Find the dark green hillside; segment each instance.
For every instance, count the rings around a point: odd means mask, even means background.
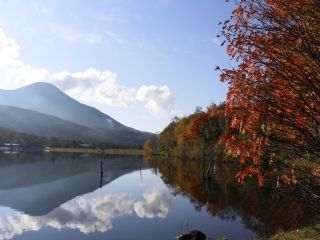
[[[134,146],[141,146],[143,143],[149,135],[140,132],[136,132],[120,130],[111,130],[100,128],[93,128],[66,121],[53,116],[34,111],[8,106],[0,105],[0,127],[12,130],[13,131],[36,135],[46,137],[53,137],[66,140],[72,140],[93,143],[109,142],[117,145]]]

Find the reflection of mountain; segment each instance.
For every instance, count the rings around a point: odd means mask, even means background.
[[[103,158],[91,157],[73,158],[69,156],[54,157],[49,155],[44,155],[41,162],[31,159],[27,162],[24,157],[24,162],[14,161],[11,162],[7,160],[0,161],[0,205],[4,205],[24,212],[30,215],[42,215],[51,211],[63,203],[77,196],[93,191],[101,186],[109,183],[120,176],[140,169],[141,159],[138,157],[113,157]]]
[[[109,194],[105,188],[100,189],[95,191],[75,198],[59,206],[46,215],[38,216],[32,216],[9,209],[0,209],[0,236],[0,240],[9,239],[29,231],[38,231],[45,227],[50,227],[57,230],[70,229],[76,229],[85,234],[100,232],[105,232],[113,228],[113,220],[119,217],[136,213],[137,217],[142,218],[157,218],[155,217],[165,218],[172,207],[172,198],[167,188],[157,186],[148,190],[143,195],[144,201],[135,201],[134,197],[130,194],[126,193]]]

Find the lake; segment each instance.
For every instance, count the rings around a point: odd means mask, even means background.
[[[174,239],[178,235],[194,229],[200,230],[212,239],[225,235],[230,239],[252,239],[266,236],[280,229],[291,229],[311,223],[317,218],[317,214],[310,210],[306,204],[282,191],[276,192],[269,188],[261,189],[253,182],[239,186],[232,176],[234,169],[231,165],[215,165],[215,177],[208,184],[200,184],[192,169],[192,162],[185,164],[179,168],[175,165],[171,168],[159,160],[150,159],[134,156],[111,156],[105,157],[97,156],[47,153],[39,154],[0,155],[0,240],[9,239],[33,240],[48,239],[156,239]]]

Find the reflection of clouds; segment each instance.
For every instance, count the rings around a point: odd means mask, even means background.
[[[127,194],[115,194],[111,195],[100,192],[96,192],[81,196],[63,204],[45,216],[30,216],[4,207],[0,208],[0,240],[9,239],[29,231],[37,231],[44,227],[48,226],[58,230],[65,228],[73,229],[77,229],[83,233],[104,232],[112,228],[112,222],[113,218],[132,213],[134,209],[138,217],[143,218],[151,218],[158,217],[165,218],[172,206],[169,190],[157,187],[143,193],[144,201],[135,202],[132,196]]]
[[[23,214],[17,213],[6,213],[5,215],[1,215],[0,220],[0,230],[1,228],[0,239],[2,240],[6,239],[10,239],[16,235],[19,235],[26,231],[36,231],[40,229],[41,228],[39,223],[35,221],[32,220],[32,217]]]
[[[132,213],[132,207],[134,202],[131,196],[127,194],[120,194],[118,195],[94,195],[78,197],[60,206],[47,215],[38,217],[30,216],[12,211],[0,215],[0,227],[1,231],[0,236],[0,240],[9,239],[16,235],[20,235],[24,232],[40,230],[42,227],[47,226],[60,230],[64,228],[77,229],[83,233],[104,232],[112,228],[112,219],[119,216]]]
[[[163,188],[158,187],[150,190],[143,194],[144,199],[143,201],[139,201],[134,204],[134,209],[137,215],[141,218],[152,218],[156,217],[165,218],[172,207],[172,203],[170,194],[168,190]]]
[[[89,233],[98,231],[100,232],[104,232],[112,228],[112,219],[119,216],[132,213],[133,198],[126,194],[122,194],[120,195],[107,195],[88,197],[90,198],[83,197],[73,200],[62,205],[46,216],[40,217],[46,225],[50,226],[59,230],[63,228],[79,229],[82,233]]]

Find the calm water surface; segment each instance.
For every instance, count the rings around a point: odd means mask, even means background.
[[[148,168],[140,157],[97,157],[84,155],[80,156],[47,154],[28,156],[0,156],[0,240],[9,239],[33,239],[131,239],[174,239],[178,235],[193,229],[201,230],[213,239],[219,236],[226,236],[230,239],[250,239],[262,233],[269,227],[248,213],[244,213],[235,206],[226,204],[222,211],[212,213],[216,210],[209,211],[207,206],[202,206],[199,202],[181,191],[174,183],[170,184],[158,170]]]

